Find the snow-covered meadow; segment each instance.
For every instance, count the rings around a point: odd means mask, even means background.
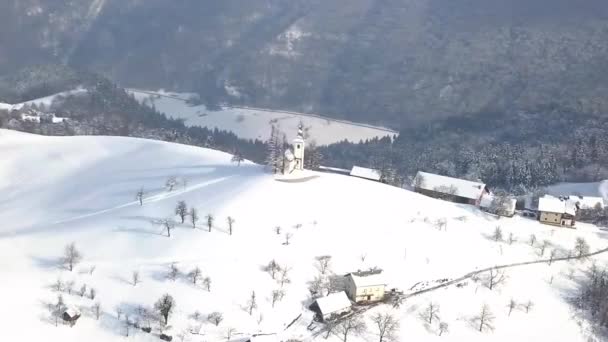
[[[188,98],[194,95],[186,93],[155,92],[131,89],[130,91],[140,102],[155,106],[156,109],[170,117],[184,119],[186,125],[197,126],[203,126],[230,131],[242,138],[266,140],[270,135],[271,125],[275,125],[284,132],[296,131],[301,121],[309,131],[312,137],[318,144],[325,145],[345,140],[356,143],[362,140],[394,135],[398,132],[386,128],[334,119],[314,115],[283,111],[277,111],[253,108],[247,108],[225,107],[218,111],[207,110],[204,105],[194,106],[187,103]]]
[[[543,254],[546,259],[554,248],[560,257],[573,248],[576,237],[584,237],[594,251],[606,247],[606,231],[581,223],[576,230],[554,228],[520,217],[498,219],[471,207],[449,203],[378,183],[341,175],[323,174],[305,183],[278,182],[253,163],[233,164],[229,154],[189,146],[132,138],[104,137],[44,137],[0,129],[0,273],[2,280],[0,319],[3,337],[11,341],[99,341],[124,340],[126,313],[134,320],[139,304],[150,308],[164,292],[174,296],[177,308],[170,319],[170,334],[188,341],[223,341],[232,327],[234,339],[258,333],[275,334],[277,340],[322,341],[326,335],[307,328],[312,320],[308,284],[318,272],[314,266],[315,256],[332,255],[332,272],[340,274],[376,266],[383,269],[391,287],[408,293],[440,279],[456,277],[487,266],[539,259],[544,239],[550,243]],[[569,261],[507,269],[507,282],[490,291],[484,284],[483,276],[476,282],[469,279],[463,287],[453,286],[406,299],[398,309],[383,304],[365,312],[369,330],[360,336],[349,336],[349,341],[377,341],[370,317],[377,311],[391,311],[400,321],[399,341],[588,341],[590,328],[568,302],[579,278],[592,261]],[[84,285],[97,291],[96,299],[63,292],[65,303],[79,307],[83,316],[74,327],[54,324],[47,305],[56,301],[58,293],[52,288],[59,278],[64,284],[73,280],[76,291]],[[284,298],[272,308],[271,292],[281,287],[262,267],[273,259],[290,270]],[[84,257],[72,273],[59,266],[64,247],[73,241]],[[472,320],[486,302],[496,317],[493,332],[478,332]],[[174,212],[178,200],[197,209],[201,218],[196,229],[187,221],[182,225]],[[419,316],[430,301],[440,305],[439,320],[427,325]],[[187,273],[198,266],[211,281],[211,290],[190,281]],[[210,312],[220,311],[225,318],[218,326],[191,318],[196,310],[205,318]],[[158,331],[148,334],[131,328],[129,341],[158,341]],[[160,222],[168,217],[179,222],[168,238]],[[245,307],[253,290],[256,294],[258,307],[250,316]],[[166,277],[173,262],[182,272],[174,282]],[[504,242],[494,242],[492,235],[498,225],[502,229]],[[164,185],[171,176],[181,181],[171,192]],[[91,307],[99,301],[103,315],[96,321]],[[449,332],[439,336],[438,321],[449,323]],[[519,304],[509,317],[507,305],[512,298]],[[212,214],[216,220],[209,233],[205,215]],[[235,218],[233,235],[227,230],[227,216]],[[142,283],[132,285],[132,271],[139,271]],[[135,194],[144,187],[144,204],[140,207]],[[527,314],[521,305],[531,300],[535,304]],[[595,258],[601,265],[607,258],[602,254]],[[189,334],[192,327],[200,328],[200,334]],[[340,336],[330,335],[328,341],[340,341]],[[302,313],[302,317],[287,329],[287,325]],[[507,243],[510,232],[516,241]],[[119,322],[116,307],[123,311]],[[438,230],[442,219],[448,224]],[[537,241],[530,247],[530,235]]]

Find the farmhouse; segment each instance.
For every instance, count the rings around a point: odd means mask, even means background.
[[[373,169],[356,166],[353,166],[353,167],[350,173],[351,176],[376,181],[380,181],[382,176],[381,172],[377,170]]]
[[[418,172],[412,184],[416,192],[432,197],[451,201],[457,203],[476,205],[480,205],[482,197],[491,193],[484,183],[465,180],[444,176],[423,172]]]
[[[575,222],[578,206],[576,202],[567,198],[560,198],[546,195],[543,197],[539,198],[539,206],[538,210],[539,214],[539,220],[541,223],[568,227],[574,227],[576,222]]]
[[[352,305],[345,292],[341,291],[342,292],[332,293],[325,297],[319,298],[310,306],[310,309],[316,312],[318,317],[320,321],[325,321],[329,320],[334,317],[349,312]]]
[[[384,299],[385,293],[386,283],[380,271],[370,271],[368,272],[363,272],[351,273],[346,275],[346,290],[349,298],[356,303],[380,301],[380,300]]]

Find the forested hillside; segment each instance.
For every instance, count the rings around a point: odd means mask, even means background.
[[[555,111],[577,114],[605,114],[608,107],[607,95],[608,8],[602,0],[571,1],[565,0],[451,0],[321,0],[179,1],[88,0],[76,1],[6,0],[0,6],[0,74],[39,63],[55,63],[96,71],[126,86],[199,92],[207,103],[228,102],[263,107],[317,112],[334,117],[388,125],[395,128],[466,114],[513,113],[520,110],[542,114]]]

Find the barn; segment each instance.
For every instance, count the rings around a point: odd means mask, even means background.
[[[486,184],[480,182],[476,182],[440,175],[424,172],[418,172],[413,181],[412,186],[416,192],[423,194],[430,197],[446,200],[457,203],[468,204],[479,206],[483,196],[491,194]]]

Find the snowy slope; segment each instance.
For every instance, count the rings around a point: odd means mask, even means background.
[[[154,106],[158,110],[168,116],[184,119],[187,125],[205,126],[234,132],[238,136],[244,138],[265,140],[269,137],[271,124],[275,125],[285,132],[296,132],[300,121],[308,128],[318,144],[329,144],[345,140],[356,142],[377,137],[391,136],[398,133],[392,130],[380,127],[332,119],[319,116],[300,113],[257,109],[226,107],[219,111],[212,111],[206,110],[205,106],[191,106],[185,101],[193,94],[158,92],[153,92],[133,89],[129,91],[140,101]]]
[[[151,306],[164,292],[175,296],[177,307],[171,321],[173,336],[194,324],[191,314],[198,309],[204,316],[213,311],[223,311],[224,321],[217,327],[204,322],[200,335],[186,335],[189,341],[223,341],[230,326],[241,336],[257,333],[276,333],[280,339],[324,340],[307,329],[312,316],[305,306],[310,302],[306,283],[315,277],[314,256],[333,255],[333,271],[340,274],[373,266],[383,267],[390,287],[407,291],[420,282],[456,277],[476,269],[499,264],[538,259],[539,249],[528,246],[528,237],[533,232],[540,241],[547,239],[557,248],[571,249],[577,236],[585,237],[593,250],[606,247],[605,233],[595,227],[581,224],[578,230],[554,229],[523,218],[497,219],[470,207],[451,204],[378,183],[340,175],[324,174],[306,183],[277,182],[256,165],[247,162],[239,166],[230,163],[230,155],[189,146],[129,138],[101,137],[44,137],[0,130],[0,252],[0,272],[2,279],[0,322],[4,323],[2,335],[12,341],[121,341],[126,330],[116,319],[116,306],[128,312],[138,305]],[[510,269],[508,283],[492,291],[470,280],[464,288],[451,287],[408,299],[398,310],[384,305],[370,310],[366,317],[379,310],[393,310],[402,322],[401,341],[587,341],[588,331],[566,301],[587,263],[565,262]],[[96,288],[104,313],[97,322],[90,309],[95,301],[64,293],[65,302],[80,307],[84,316],[74,328],[53,325],[46,305],[57,298],[50,285],[58,279],[75,281],[77,290],[83,283]],[[155,221],[172,216],[176,201],[183,200],[198,209],[201,217],[211,212],[216,218],[216,228],[208,233],[202,218],[198,229],[179,224],[169,239]],[[280,287],[261,267],[273,259],[292,268],[285,298],[272,309],[270,301],[271,291]],[[175,282],[165,278],[169,265],[174,262],[185,273],[198,265],[212,280],[211,292],[190,283],[184,275]],[[428,327],[417,315],[430,300],[441,305],[440,319],[450,324],[450,332],[439,337],[435,323]],[[479,333],[469,322],[484,302],[489,304],[497,317],[494,333]],[[73,241],[85,256],[73,273],[57,267],[64,246]],[[521,303],[530,299],[536,303],[530,314],[518,309],[508,318],[506,305],[511,297]],[[506,236],[512,232],[518,240],[512,244],[493,242],[489,237],[499,224]],[[243,309],[251,292],[256,291],[259,307],[251,316]],[[169,193],[163,186],[170,175],[189,180]],[[135,341],[155,341],[159,338],[138,331],[129,338]],[[143,186],[146,190],[145,204],[140,207],[133,196]],[[134,286],[129,282],[132,270],[140,271],[143,283]],[[234,233],[231,237],[226,228],[226,216],[236,218]],[[351,341],[375,340],[373,330]],[[439,231],[433,222],[446,218],[447,230]],[[285,331],[286,326],[301,313],[303,317]],[[289,246],[283,244],[286,232],[292,235]],[[93,264],[97,267],[92,275],[86,272]],[[275,233],[275,226],[282,226],[281,236]],[[328,341],[340,341],[339,337],[331,336]],[[572,268],[574,277],[567,276]]]

